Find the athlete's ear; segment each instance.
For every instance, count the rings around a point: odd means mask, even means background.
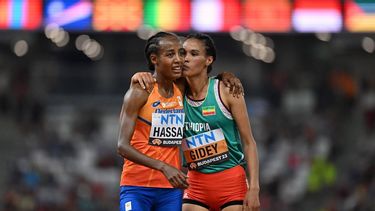
[[[207,66],[211,65],[213,61],[213,57],[212,56],[208,56],[206,60],[206,66]]]
[[[157,55],[153,53],[150,55],[150,60],[152,63],[152,64],[156,65],[157,63]]]

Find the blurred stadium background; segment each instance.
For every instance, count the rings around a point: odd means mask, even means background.
[[[160,29],[174,31],[181,35],[196,31],[209,33],[215,40],[218,51],[218,59],[214,66],[213,74],[228,70],[240,77],[245,88],[245,95],[259,152],[261,171],[261,205],[263,211],[375,211],[375,184],[374,180],[375,142],[375,0],[179,0],[94,0],[0,0],[0,210],[13,211],[117,210],[119,178],[123,160],[116,154],[119,113],[123,96],[129,85],[130,77],[137,71],[146,69],[143,51],[145,39]]]

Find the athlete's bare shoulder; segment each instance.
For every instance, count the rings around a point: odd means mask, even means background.
[[[229,108],[231,107],[231,104],[238,103],[241,101],[239,99],[243,98],[243,96],[237,97],[233,95],[230,89],[230,87],[225,86],[223,82],[221,81],[219,81],[219,90],[221,98],[225,106]]]
[[[220,90],[219,88],[219,90],[221,95],[229,95],[230,93],[230,87],[226,86],[223,81],[220,80],[218,81],[219,85]],[[219,79],[214,79],[217,80]]]
[[[130,103],[136,105],[143,105],[147,102],[148,96],[149,98],[150,93],[143,89],[139,83],[135,83],[137,84],[132,84],[129,89],[126,93],[124,97],[124,103]]]

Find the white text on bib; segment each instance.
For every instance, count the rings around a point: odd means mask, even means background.
[[[221,129],[214,129],[216,130],[209,131],[187,138],[183,141],[182,146],[183,152],[188,165],[188,168],[193,170],[202,168],[202,167],[221,162],[228,160],[229,158],[228,148],[223,133]]]

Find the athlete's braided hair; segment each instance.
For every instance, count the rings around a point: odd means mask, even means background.
[[[193,38],[202,41],[205,47],[206,55],[214,57],[213,58],[213,62],[208,66],[207,71],[209,73],[211,72],[213,64],[216,59],[216,48],[213,40],[209,35],[202,33],[192,33],[194,34],[190,34],[185,38],[188,39]]]
[[[166,37],[171,36],[176,37],[178,40],[178,36],[176,34],[168,32],[165,32],[161,31],[150,37],[147,41],[144,52],[145,52],[145,54],[148,65],[149,70],[150,70],[154,71],[155,69],[154,64],[151,62],[150,55],[154,53],[154,54],[158,54],[159,53],[160,45],[160,40],[161,40]]]

